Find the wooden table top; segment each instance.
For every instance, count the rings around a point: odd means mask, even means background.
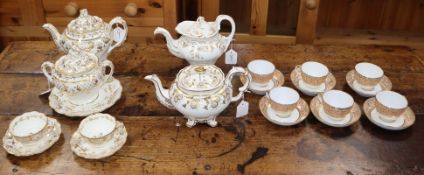
[[[406,130],[394,132],[382,129],[374,125],[363,115],[360,121],[347,128],[332,128],[321,123],[310,114],[306,120],[298,125],[289,127],[281,127],[268,122],[261,114],[258,107],[260,96],[246,93],[246,98],[250,103],[249,116],[234,120],[236,103],[231,105],[218,118],[219,124],[215,129],[204,125],[198,125],[191,129],[184,126],[185,120],[177,111],[166,109],[156,99],[152,84],[142,78],[147,74],[157,73],[163,81],[165,86],[169,86],[178,71],[188,63],[171,55],[164,44],[139,45],[127,43],[122,47],[114,50],[110,57],[115,66],[115,77],[120,80],[123,86],[122,98],[113,106],[104,112],[115,116],[124,123],[128,132],[128,138],[124,147],[112,156],[101,160],[88,160],[78,157],[72,153],[69,142],[71,134],[76,130],[81,119],[65,117],[54,112],[48,105],[47,97],[39,97],[38,94],[47,88],[46,80],[40,70],[41,63],[45,61],[54,61],[63,54],[57,51],[53,42],[13,42],[0,54],[0,134],[4,134],[13,117],[24,112],[36,110],[58,119],[62,126],[62,135],[57,143],[44,153],[29,157],[16,157],[0,150],[0,174],[25,173],[56,174],[97,174],[101,173],[126,174],[231,174],[320,174],[424,174],[424,81],[424,58],[413,49],[400,46],[328,46],[235,44],[233,48],[239,53],[239,66],[246,66],[249,61],[256,58],[265,58],[270,60],[283,72],[286,79],[285,85],[293,88],[289,75],[293,68],[307,60],[314,60],[324,63],[331,69],[337,80],[336,89],[341,89],[351,94],[360,106],[366,99],[355,94],[346,84],[345,75],[357,62],[368,61],[380,65],[393,83],[393,89],[405,95],[416,115],[416,123]],[[220,59],[217,64],[226,72],[231,68]],[[300,95],[309,103],[311,97]]]

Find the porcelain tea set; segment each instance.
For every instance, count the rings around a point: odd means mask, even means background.
[[[178,24],[175,30],[182,36],[178,39],[174,40],[168,31],[158,26],[154,32],[165,36],[169,52],[177,57],[188,60],[189,65],[179,71],[169,89],[165,89],[156,73],[143,77],[154,84],[156,97],[161,104],[168,108],[177,110],[187,118],[186,127],[192,127],[199,123],[205,123],[212,127],[217,126],[216,117],[228,107],[230,103],[244,99],[244,93],[248,90],[262,97],[259,102],[259,109],[266,119],[277,125],[288,126],[299,124],[306,119],[310,112],[322,123],[335,127],[347,127],[358,121],[361,116],[361,110],[359,106],[349,94],[340,90],[334,90],[336,79],[327,66],[319,62],[309,61],[295,67],[289,76],[295,88],[307,96],[313,96],[309,105],[294,88],[283,86],[285,81],[283,73],[277,69],[274,64],[264,59],[257,59],[249,62],[246,68],[234,67],[225,75],[221,69],[213,64],[227,49],[234,37],[235,25],[233,18],[226,15],[219,15],[214,22],[206,22],[202,16],[195,21],[184,21]],[[111,115],[99,113],[110,107],[121,97],[122,89],[121,83],[113,77],[114,69],[113,63],[106,58],[110,52],[124,42],[128,31],[126,23],[122,18],[117,17],[106,23],[96,16],[90,16],[85,8],[78,17],[69,23],[62,35],[49,23],[42,26],[50,31],[58,49],[64,51],[65,55],[59,58],[55,63],[45,62],[40,66],[48,81],[51,91],[49,97],[49,106],[58,113],[71,117],[85,117],[70,139],[71,150],[78,156],[88,159],[101,159],[112,155],[125,144],[127,137],[125,126]],[[379,66],[364,62],[356,65],[346,76],[347,83],[359,96],[370,97],[363,105],[363,111],[370,121],[380,127],[391,130],[400,130],[408,128],[415,122],[415,115],[408,105],[407,99],[401,94],[391,91],[392,83]],[[58,140],[61,134],[61,125],[57,120],[34,111],[17,116],[11,123],[3,139],[3,147],[8,153],[18,156],[28,156],[44,152]],[[222,36],[219,32],[222,20],[229,21],[232,28],[229,36]],[[232,80],[235,76],[239,76],[242,85],[234,96]]]

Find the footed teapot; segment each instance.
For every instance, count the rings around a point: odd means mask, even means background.
[[[192,65],[197,64],[214,64],[219,57],[226,51],[234,36],[235,30],[235,25],[234,21],[230,16],[226,15],[219,15],[214,22],[206,22],[202,16],[198,17],[197,21],[184,21],[178,24],[175,29],[177,33],[183,35],[178,39],[173,39],[169,32],[166,29],[159,27],[155,29],[154,34],[160,34],[164,35],[167,43],[168,50],[174,55],[180,58],[185,59]],[[231,33],[226,37],[219,34],[221,20],[228,20],[231,24]]]
[[[101,61],[105,60],[109,53],[115,48],[121,45],[125,41],[128,31],[127,25],[125,21],[120,17],[116,17],[112,19],[109,23],[103,22],[102,19],[96,16],[90,16],[86,9],[82,9],[78,18],[75,19],[70,22],[62,35],[58,31],[53,25],[48,23],[43,25],[43,27],[50,32],[55,43],[58,48],[66,53],[72,48],[76,46],[80,49],[95,54]]]
[[[190,65],[179,71],[175,80],[169,89],[164,89],[161,82],[156,74],[146,76],[145,79],[153,82],[156,90],[156,95],[160,103],[171,109],[175,109],[182,113],[188,120],[186,124],[187,127],[191,127],[199,123],[206,123],[212,127],[217,125],[216,117],[232,102],[240,100],[247,89],[250,82],[250,76],[248,75],[246,70],[240,67],[233,67],[225,77],[224,73],[219,68],[214,65]],[[234,97],[231,81],[235,74],[242,74],[247,75],[247,80],[243,86],[239,88],[239,93]]]

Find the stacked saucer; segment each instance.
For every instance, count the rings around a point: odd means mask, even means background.
[[[368,97],[375,96],[378,92],[390,90],[392,88],[392,84],[389,78],[384,75],[384,71],[378,66],[374,64],[363,62],[356,65],[354,70],[349,71],[346,76],[346,80],[349,86],[358,94],[364,97]]]
[[[88,159],[99,159],[107,157],[113,155],[117,151],[125,144],[127,137],[127,133],[125,127],[122,122],[118,121],[111,115],[98,113],[93,115],[89,116],[82,120],[77,131],[72,135],[70,143],[71,143],[71,148],[74,153],[79,156]]]
[[[330,90],[334,88],[336,84],[336,80],[333,74],[329,70],[326,66],[320,63],[312,61],[304,62],[301,66],[296,66],[294,70],[291,73],[290,77],[292,82],[296,88],[300,90],[304,94],[310,96],[314,96],[320,93]]]
[[[119,81],[112,77],[114,71],[114,67],[111,61],[107,60],[100,62],[98,58],[94,54],[75,49],[68,52],[68,54],[63,56],[54,64],[50,62],[44,62],[41,67],[43,72],[47,78],[54,86],[49,97],[49,105],[57,112],[69,116],[85,116],[105,110],[111,106],[121,97],[122,87]]]
[[[266,119],[275,124],[284,126],[288,126],[295,125],[301,122],[308,116],[309,112],[308,104],[300,97],[296,90],[288,87],[278,87],[272,89],[268,94],[261,98],[259,104],[260,112],[264,115]]]
[[[252,79],[249,85],[249,90],[258,95],[264,95],[273,88],[281,86],[284,84],[284,75],[278,70],[275,67],[272,63],[266,60],[265,60],[260,59],[249,62],[247,69],[252,78]],[[241,82],[244,84],[246,81],[246,76],[240,76]]]
[[[61,127],[56,119],[50,118],[39,112],[34,111],[32,112],[28,112],[14,118],[10,124],[8,129],[3,139],[3,147],[7,152],[16,156],[29,156],[41,153],[51,147],[54,143],[58,141],[61,133]]]
[[[361,111],[359,105],[355,103],[353,99],[350,95],[345,92],[338,90],[330,90],[318,95],[311,100],[310,107],[313,114],[318,120],[327,125],[335,127],[344,127],[349,126],[359,120],[361,115]]]
[[[382,91],[377,94],[376,97],[373,97],[365,101],[363,107],[364,112],[369,120],[373,123],[382,128],[390,130],[402,130],[407,128],[411,126],[415,121],[415,114],[408,105],[407,99],[402,95],[396,92],[390,91]]]

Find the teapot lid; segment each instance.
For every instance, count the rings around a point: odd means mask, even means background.
[[[198,91],[196,92],[205,91],[210,91],[222,86],[224,83],[224,73],[219,68],[214,65],[190,65],[180,71],[177,76],[176,82],[178,87],[190,91]]]
[[[102,19],[96,16],[93,16],[89,15],[87,9],[84,9],[80,10],[80,15],[75,19],[70,22],[65,30],[65,34],[69,37],[73,39],[89,40],[90,39],[96,38],[103,34],[102,30],[104,30],[109,26],[104,23]]]
[[[205,17],[199,16],[196,21],[184,21],[180,23],[176,26],[176,30],[178,34],[195,38],[207,38],[213,36],[218,33],[220,29],[220,25],[217,25],[216,22],[206,22],[204,18]]]
[[[55,71],[64,76],[77,76],[90,71],[95,68],[98,64],[98,59],[94,54],[83,51],[76,51],[72,49],[68,52],[68,53],[60,58],[55,64]]]

